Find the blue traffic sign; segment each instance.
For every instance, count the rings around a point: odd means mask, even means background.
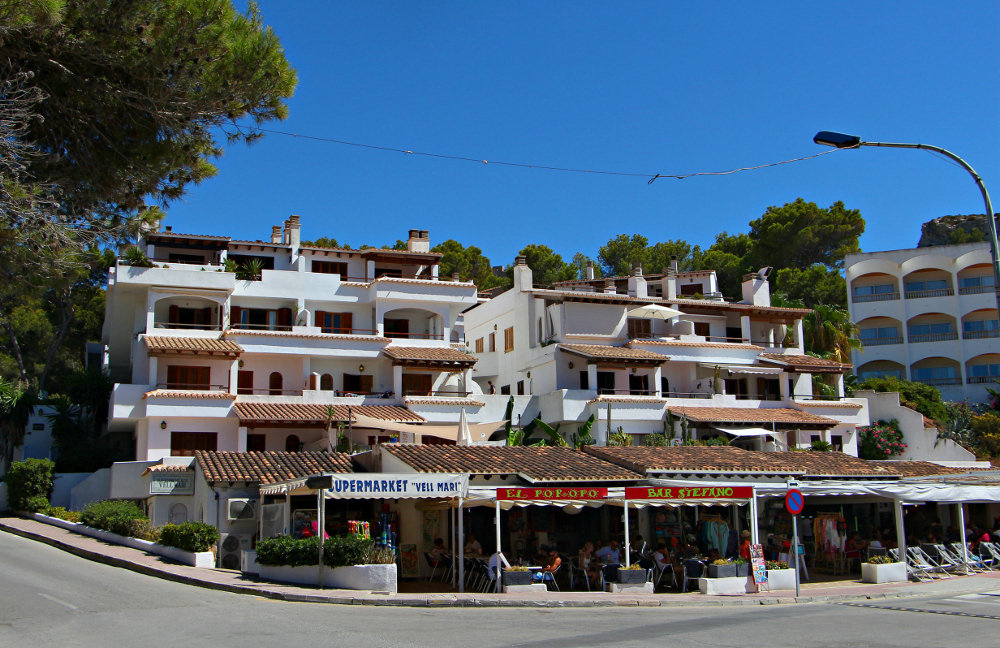
[[[798,515],[804,510],[804,498],[802,493],[797,489],[790,489],[786,492],[785,501],[786,510],[793,515]]]

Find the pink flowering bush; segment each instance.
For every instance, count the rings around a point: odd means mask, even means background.
[[[880,460],[902,454],[908,446],[903,441],[903,434],[900,430],[896,421],[879,421],[872,425],[858,428],[860,445],[859,454],[862,458],[873,460]]]

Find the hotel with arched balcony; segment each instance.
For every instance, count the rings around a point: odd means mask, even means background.
[[[1000,337],[989,244],[981,242],[847,255],[845,262],[851,319],[859,326],[862,348],[852,354],[857,377],[895,376],[938,387],[947,400],[969,399],[974,402],[984,402],[988,396],[985,386],[1000,380]]]

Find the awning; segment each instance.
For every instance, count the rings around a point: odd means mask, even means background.
[[[444,439],[457,441],[459,424],[449,425],[417,425],[391,422],[354,413],[354,425],[358,427],[369,428],[419,435],[428,435]],[[472,424],[468,425],[473,442],[488,439],[496,429],[504,425],[506,420],[490,423]]]
[[[799,479],[797,488],[806,496],[871,496],[889,499],[897,499],[908,502],[1000,503],[1000,486],[959,486],[942,483],[916,483],[908,481],[862,480],[805,480]],[[747,481],[734,484],[754,487],[758,497],[784,497],[788,488],[784,482],[755,482]],[[693,482],[685,480],[649,479],[649,483],[667,486],[690,486]],[[706,486],[718,484],[705,482]]]
[[[751,427],[726,427],[717,425],[712,427],[728,434],[741,437],[748,437],[770,435],[775,435],[778,433],[770,429]]]
[[[731,367],[724,367],[731,374],[756,375],[777,375],[781,374],[783,370],[780,368],[756,367]]]

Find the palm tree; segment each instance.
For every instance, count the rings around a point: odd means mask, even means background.
[[[23,389],[19,386],[0,379],[0,457],[5,474],[13,460],[14,448],[23,444],[25,429],[29,419],[37,402],[37,398],[34,392]]]
[[[806,350],[815,355],[847,364],[851,363],[850,356],[853,349],[861,349],[861,342],[858,338],[859,328],[851,321],[847,311],[828,305],[818,305],[803,319]]]

